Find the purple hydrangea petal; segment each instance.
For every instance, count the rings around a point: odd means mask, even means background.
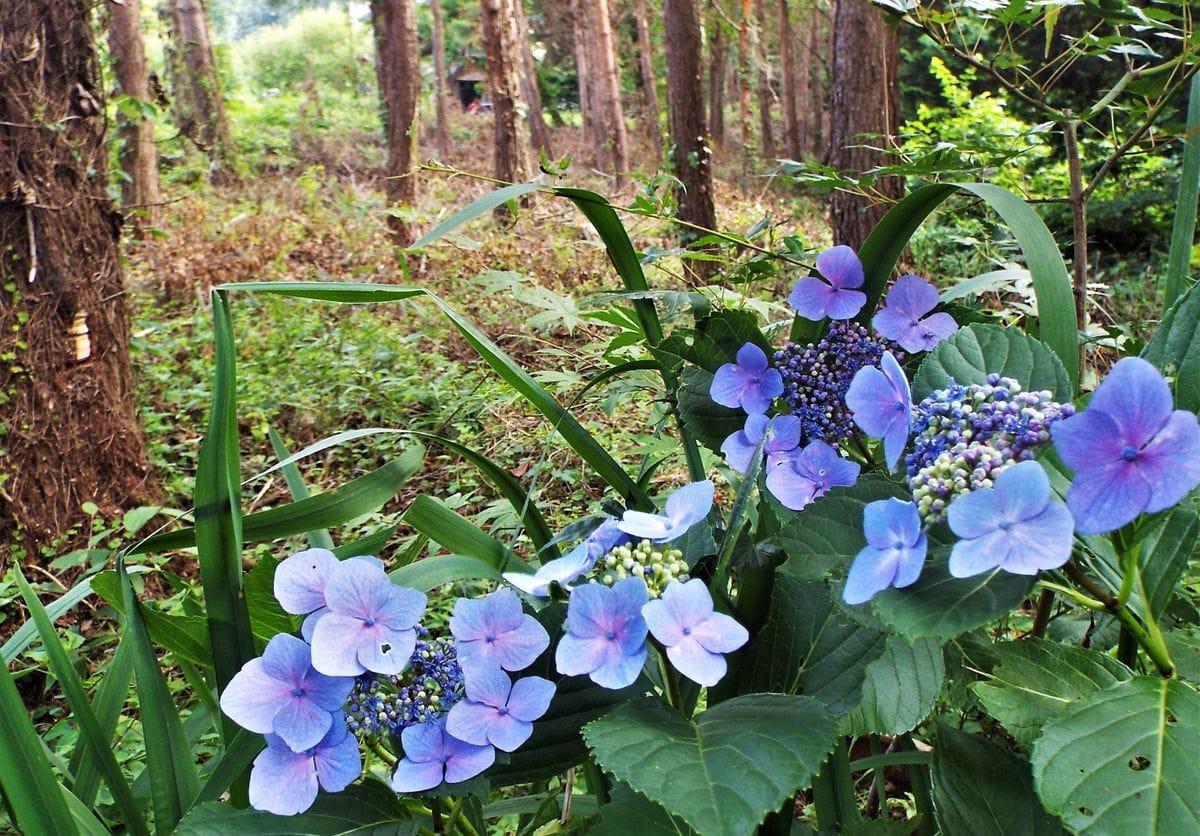
[[[512,682],[509,676],[497,668],[481,669],[476,675],[466,677],[465,682],[467,700],[499,708],[507,704],[512,688]]]
[[[901,544],[906,547],[911,546],[922,536],[919,512],[914,503],[892,498],[888,500],[869,503],[864,510],[864,533],[868,543],[877,548],[888,548]]]
[[[797,471],[811,480],[816,487],[814,498],[822,496],[828,489],[838,486],[851,486],[855,483],[860,472],[861,466],[840,456],[834,448],[820,440],[809,443],[794,461],[794,466]]]
[[[303,679],[301,686],[306,693],[306,697],[321,709],[332,712],[337,712],[345,703],[354,687],[354,680],[348,677],[333,677],[325,675],[310,667]]]
[[[460,598],[456,601],[453,613],[450,619],[450,629],[455,638],[461,641],[483,639],[489,634],[498,634],[514,629],[520,625],[524,616],[520,602],[516,595],[509,590],[501,589],[481,599],[472,599]]]
[[[911,352],[930,350],[943,340],[958,330],[958,324],[950,314],[943,312],[938,312],[921,319],[910,333],[907,344],[901,340],[901,346]]]
[[[991,571],[999,567],[1007,555],[1005,547],[1006,534],[998,529],[978,538],[961,540],[955,543],[951,553],[948,566],[950,574],[954,577],[961,578],[969,577]]]
[[[610,629],[610,617],[609,598],[612,589],[594,583],[590,583],[575,588],[571,593],[568,605],[568,613],[565,626],[568,633],[583,637],[588,637],[601,635]]]
[[[1077,530],[1082,534],[1098,534],[1115,530],[1134,520],[1150,502],[1153,490],[1135,465],[1120,458],[1077,473],[1068,492],[1067,505],[1075,520]]]
[[[1055,448],[1065,465],[1078,472],[1098,465],[1103,462],[1117,461],[1120,457],[1124,446],[1121,441],[1119,428],[1111,417],[1099,411],[1088,409],[1063,420],[1055,422],[1050,429]]]
[[[294,753],[281,740],[275,743],[268,737],[268,746],[254,760],[249,783],[249,800],[252,808],[283,816],[296,815],[308,809],[315,801],[318,791],[318,774],[311,755],[306,752]]]
[[[1043,570],[1055,569],[1065,564],[1071,557],[1074,520],[1067,507],[1057,502],[1048,502],[1044,510],[1035,516],[1025,520],[1011,531],[1008,543],[1008,551],[1001,564],[1006,571],[1016,574],[1032,576]]]
[[[365,673],[366,669],[359,660],[359,649],[365,627],[363,621],[353,616],[335,612],[326,612],[315,625],[312,635],[312,665],[320,672],[330,676],[357,676]]]
[[[918,579],[923,567],[927,551],[927,539],[922,530],[918,509],[914,503],[893,498],[869,503],[864,510],[864,531],[868,544],[856,556],[852,564],[843,593],[844,600],[851,604],[859,604],[871,599],[877,593],[890,586],[901,588],[911,585]]]
[[[1029,520],[1046,508],[1050,498],[1050,484],[1040,466],[1034,468],[1014,466],[1003,472],[1008,474],[1003,480],[997,479],[995,486],[995,497],[1005,517],[1011,520]]]
[[[556,691],[556,685],[547,679],[536,676],[529,676],[519,679],[514,683],[508,699],[508,708],[510,713],[519,719],[531,722],[543,716],[549,708]]]
[[[307,615],[302,623],[301,629],[301,633],[303,640],[311,644],[313,632],[317,623],[322,616],[329,612],[328,608],[324,607],[314,611]]]
[[[299,684],[310,667],[310,648],[304,641],[290,634],[280,633],[273,637],[264,649],[262,660],[262,669],[265,674],[277,680],[294,685]]]
[[[826,315],[833,320],[848,320],[857,315],[866,302],[866,294],[860,291],[834,288],[827,298]]]
[[[1138,453],[1138,465],[1152,489],[1152,495],[1144,510],[1148,513],[1156,513],[1178,503],[1200,483],[1200,425],[1195,414],[1182,410],[1176,410],[1150,443]]]
[[[337,565],[327,580],[325,591],[326,606],[335,612],[363,617],[373,615],[388,603],[394,588],[383,569],[365,561],[348,560]]]
[[[897,588],[905,588],[915,583],[919,578],[924,565],[927,552],[927,536],[921,532],[909,547],[900,551],[895,578],[891,584]]]
[[[737,352],[737,362],[724,364],[715,373],[710,388],[710,396],[716,403],[732,408],[741,408],[750,413],[762,413],[768,409],[772,400],[783,393],[783,378],[777,369],[769,368],[766,353],[754,343],[747,343]]]
[[[294,686],[290,683],[277,680],[266,675],[261,657],[249,661],[230,681],[221,695],[220,704],[224,713],[240,726],[256,733],[265,734],[273,731],[275,717],[283,701],[289,698]]]
[[[662,644],[670,646],[682,640],[684,636],[683,628],[664,600],[660,598],[648,602],[643,609],[642,613],[650,633]]]
[[[419,762],[439,760],[444,755],[444,724],[438,721],[433,721],[421,724],[409,726],[403,729],[401,736],[401,741],[406,757]]]
[[[766,353],[757,345],[753,343],[745,343],[736,354],[736,365],[744,370],[757,373],[765,371],[768,367],[768,359]]]
[[[339,561],[331,551],[317,548],[299,552],[290,556],[280,563],[276,569],[273,584],[274,594],[285,612],[300,615],[307,614],[325,606],[324,588],[327,578]]]
[[[671,663],[682,675],[703,686],[711,687],[721,680],[727,671],[727,664],[723,655],[710,652],[693,639],[689,638],[679,643],[667,648],[667,656]]]
[[[715,494],[715,484],[710,480],[701,480],[684,486],[674,491],[665,504],[665,514],[671,522],[672,526],[680,535],[692,526],[704,520],[711,510]]]
[[[884,439],[886,460],[889,468],[894,467],[903,451],[909,433],[912,411],[911,395],[907,379],[891,352],[885,352],[881,361],[881,367],[865,366],[856,373],[844,400],[853,413],[855,422],[870,437]]]
[[[1094,410],[1109,415],[1118,426],[1123,443],[1140,449],[1166,424],[1173,411],[1173,401],[1169,386],[1160,372],[1150,363],[1140,358],[1128,357],[1119,361],[1109,372],[1093,394],[1086,411]]]
[[[366,671],[387,675],[397,675],[403,672],[408,666],[417,641],[415,629],[394,630],[381,622],[361,630],[357,638],[355,649],[357,660]]]
[[[400,760],[396,767],[392,777],[391,786],[396,793],[417,793],[432,789],[442,783],[444,770],[441,761],[427,761],[417,762],[405,757]]]
[[[748,632],[734,618],[714,612],[711,596],[703,580],[693,579],[685,583],[673,582],[668,585],[660,599],[648,602],[642,609],[643,616],[657,640],[665,646],[672,664],[684,675],[702,685],[712,686],[725,674],[726,664],[721,654],[731,652],[742,646],[749,638]]]
[[[568,675],[588,674],[596,683],[609,688],[625,687],[636,679],[646,656],[645,640],[648,628],[641,612],[648,598],[645,582],[638,578],[626,578],[608,588],[594,583],[575,588],[568,603],[567,632],[560,640],[556,653],[556,662],[559,672]]]
[[[641,609],[648,601],[648,591],[644,581],[638,578],[626,578],[617,582],[608,588],[609,593],[608,602],[610,615],[609,622],[618,624],[621,629],[631,629],[638,625],[644,626],[641,617]]]
[[[333,716],[329,711],[322,709],[300,695],[291,696],[281,704],[274,720],[273,733],[281,738],[294,751],[302,751],[312,748],[320,742],[331,728]]]
[[[549,637],[544,627],[532,616],[523,615],[522,622],[514,629],[498,635],[492,645],[495,649],[494,657],[504,670],[513,671],[522,670],[532,664],[549,645]]]
[[[744,645],[749,639],[749,632],[731,616],[721,613],[712,613],[702,622],[692,628],[691,637],[708,651],[715,653],[730,653]]]
[[[691,627],[704,621],[714,613],[711,595],[705,583],[697,578],[681,583],[676,581],[668,584],[661,597],[672,617],[682,626]]]
[[[447,714],[446,723],[447,732],[459,740],[476,745],[487,745],[489,729],[499,715],[497,708],[492,705],[468,700],[457,701]]]
[[[624,514],[620,523],[621,530],[634,537],[659,542],[669,540],[674,530],[667,518],[660,515],[632,510],[627,510]]]
[[[814,321],[818,321],[826,318],[834,296],[837,292],[834,288],[817,277],[808,276],[800,278],[796,281],[788,298],[788,302],[796,311],[799,316]]]
[[[817,270],[836,287],[843,288],[855,288],[861,286],[864,280],[864,270],[860,259],[851,247],[844,245],[838,245],[824,251],[818,255],[816,262]]]
[[[856,556],[849,570],[843,593],[843,599],[847,604],[856,605],[870,600],[877,594],[890,586],[895,578],[899,564],[900,552],[894,549],[879,549],[866,545]]]
[[[314,755],[315,767],[320,784],[327,792],[341,792],[362,774],[362,762],[357,739],[346,731],[344,721],[340,721],[340,737],[336,732],[336,726],[320,745]]]
[[[819,487],[815,481],[797,470],[797,459],[792,459],[780,463],[768,472],[765,480],[768,489],[773,496],[789,510],[800,511],[814,500]]]
[[[388,583],[388,595],[380,607],[372,616],[375,621],[385,624],[393,630],[399,631],[415,628],[424,612],[427,600],[423,593],[413,589]]]
[[[562,636],[556,648],[556,668],[559,673],[568,676],[586,675],[601,666],[607,658],[608,641],[598,638],[580,638],[567,634]]]
[[[767,431],[769,420],[765,414],[751,414],[747,418],[743,429],[729,435],[723,443],[721,450],[731,468],[740,473],[745,473],[755,450]]]
[[[794,449],[800,445],[802,430],[802,422],[796,415],[781,415],[771,419],[767,429],[768,440],[766,447],[769,452],[782,452]]]
[[[510,713],[497,713],[496,717],[488,728],[487,735],[487,743],[504,752],[513,752],[526,742],[532,734],[533,726],[531,722],[519,719]]]
[[[633,684],[640,674],[647,656],[647,649],[644,642],[638,651],[630,653],[622,650],[617,643],[608,642],[605,658],[601,665],[588,674],[592,681],[604,688],[615,690],[627,687]]]
[[[995,511],[996,500],[994,494],[994,488],[981,487],[955,498],[947,509],[947,520],[952,530],[961,538],[978,538],[983,537],[997,530],[997,519]]]
[[[491,746],[477,746],[451,740],[453,744],[451,757],[446,763],[445,779],[447,783],[452,784],[460,783],[476,776],[488,769],[495,761],[495,749]]]

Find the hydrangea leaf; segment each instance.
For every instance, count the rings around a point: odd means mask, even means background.
[[[804,581],[781,574],[776,579],[767,620],[739,660],[735,675],[742,692],[775,692],[804,694],[818,699],[834,714],[842,715],[853,709],[860,700],[866,667],[884,651],[886,638],[882,633],[855,622],[833,601],[828,585],[819,581]]]
[[[690,343],[683,335],[674,334],[663,341],[653,352],[660,361],[677,369],[680,361],[686,361],[713,373],[723,364],[735,361],[738,350],[747,343],[753,343],[765,352],[769,361],[775,351],[759,329],[756,315],[747,310],[721,310],[702,318],[698,321]]]
[[[967,578],[950,577],[945,559],[948,549],[943,547],[933,552],[917,583],[903,589],[889,588],[874,598],[870,605],[883,622],[896,632],[909,638],[926,637],[949,639],[989,622],[1014,609],[1032,590],[1036,578],[1008,573],[1000,569]]]
[[[938,344],[925,358],[912,381],[912,398],[917,403],[935,389],[943,388],[951,379],[960,384],[985,384],[988,373],[996,373],[1015,380],[1027,391],[1049,390],[1054,398],[1062,402],[1069,402],[1072,396],[1069,378],[1061,361],[1046,345],[1016,329],[980,324],[973,324],[961,329]]]
[[[1200,413],[1200,286],[1193,284],[1172,307],[1165,312],[1160,324],[1142,353],[1142,357],[1149,361],[1172,378],[1176,408]]]
[[[940,643],[931,638],[919,638],[910,642],[899,636],[890,636],[882,654],[865,667],[861,704],[852,717],[858,733],[900,734],[913,730],[928,716],[940,692],[945,675],[945,664]]]
[[[1013,739],[1026,748],[1032,745],[1044,723],[1058,716],[1072,704],[1116,683],[1130,678],[1133,674],[1121,663],[1099,652],[1038,639],[1026,638],[1021,640],[999,643],[992,648],[999,661],[988,681],[973,683],[975,694],[991,714],[1002,723]]]
[[[1034,792],[1028,762],[981,737],[960,732],[944,723],[939,723],[933,754],[933,799],[936,817],[943,833],[969,833],[973,836],[1008,836],[1019,833],[1034,836],[1050,836],[1064,833],[1061,824],[1042,809]]]
[[[687,825],[680,817],[673,815],[661,806],[652,802],[622,783],[617,783],[610,794],[610,801],[601,808],[601,816],[598,824],[587,830],[595,836],[627,836],[633,832],[641,836],[697,836],[697,832]]]
[[[584,728],[584,735],[598,762],[615,777],[705,834],[737,836],[751,832],[763,817],[809,781],[833,745],[836,733],[835,720],[818,701],[807,697],[755,693],[721,703],[688,721],[656,700],[627,703]]]
[[[1169,632],[1165,637],[1165,641],[1173,662],[1175,663],[1177,676],[1190,682],[1200,684],[1200,629],[1195,626],[1189,626]]]
[[[273,584],[275,571],[280,561],[270,556],[264,556],[259,558],[255,565],[243,578],[243,588],[246,599],[252,629],[256,638],[265,642],[280,632],[292,632],[296,630],[298,621],[283,610],[274,594]]]
[[[1200,832],[1200,761],[1196,757],[1196,745],[1200,737],[1200,693],[1182,681],[1140,676],[1112,686],[1072,705],[1066,712],[1046,724],[1032,752],[1034,786],[1047,810],[1062,817],[1068,828],[1076,832],[1119,833],[1124,836]]]
[[[726,407],[714,402],[709,395],[713,373],[700,368],[688,367],[683,372],[681,386],[677,394],[678,411],[683,424],[699,442],[718,454],[722,444],[729,435],[742,429],[747,416],[743,410]]]
[[[1139,559],[1139,571],[1141,583],[1141,595],[1147,607],[1154,618],[1160,617],[1176,589],[1176,585],[1188,565],[1200,535],[1200,519],[1194,509],[1181,505],[1171,510],[1161,522],[1153,528],[1142,543]]]

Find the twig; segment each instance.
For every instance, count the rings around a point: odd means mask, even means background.
[[[38,260],[35,229],[31,205],[28,202],[25,206],[30,256],[30,267],[28,275],[28,283],[33,284],[36,280],[38,269]]]

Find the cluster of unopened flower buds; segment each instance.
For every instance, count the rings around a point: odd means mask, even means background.
[[[671,581],[688,581],[688,567],[680,550],[642,540],[635,545],[622,545],[615,548],[598,560],[592,574],[600,582],[609,586],[628,577],[641,578],[646,584],[650,599],[658,598]]]
[[[364,674],[357,679],[346,707],[346,721],[350,730],[362,737],[386,734],[400,735],[405,728],[433,721],[445,716],[464,695],[464,678],[453,640],[446,637],[431,638],[421,627],[417,632],[424,636],[418,641],[407,670],[399,675]]]

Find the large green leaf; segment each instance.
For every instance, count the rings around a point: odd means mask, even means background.
[[[1197,542],[1200,537],[1200,518],[1192,507],[1176,506],[1142,541],[1139,557],[1140,593],[1152,619],[1159,619],[1175,591],[1177,584],[1195,553]]]
[[[366,780],[334,795],[322,793],[307,811],[295,816],[277,816],[266,812],[235,808],[228,804],[212,801],[195,806],[180,823],[175,832],[179,836],[228,836],[232,834],[253,834],[257,836],[349,836],[353,834],[376,834],[380,836],[409,836],[418,832],[418,824],[391,789],[377,780]]]
[[[928,638],[919,638],[910,642],[899,636],[890,636],[882,654],[866,666],[862,694],[862,701],[855,716],[857,731],[887,734],[901,734],[915,729],[931,711],[940,692],[945,674],[945,667],[942,648],[938,641]]]
[[[683,426],[702,444],[715,452],[719,452],[722,444],[729,435],[742,429],[745,425],[746,415],[742,410],[725,407],[713,401],[709,395],[713,373],[697,367],[686,367],[682,375],[683,382],[677,393],[677,408]]]
[[[1032,761],[1035,787],[1047,811],[1062,817],[1069,829],[1082,833],[1110,833],[1125,836],[1200,833],[1200,757],[1200,693],[1182,681],[1142,676],[1118,683],[1075,704],[1043,727],[1043,733],[1033,746]]]
[[[589,828],[587,832],[596,836],[628,836],[633,833],[642,836],[697,836],[697,832],[687,825],[682,819],[637,793],[622,783],[617,783],[612,790],[610,801],[602,807],[599,823]]]
[[[1165,303],[1169,307],[1179,295],[1188,274],[1195,236],[1198,198],[1200,194],[1200,74],[1196,74],[1191,81],[1183,159],[1169,254],[1163,287]]]
[[[884,651],[887,639],[883,634],[854,622],[832,601],[828,586],[820,581],[805,581],[781,574],[776,577],[767,622],[738,660],[736,671],[738,687],[743,692],[765,692],[800,693],[818,699],[834,714],[842,715],[854,708],[860,700],[866,667]]]
[[[687,721],[657,700],[628,703],[584,727],[585,740],[605,770],[705,834],[743,836],[809,780],[833,745],[836,732],[834,719],[819,702],[807,697],[756,693],[726,701]]]
[[[1064,832],[1059,822],[1043,810],[1034,791],[1028,762],[983,738],[961,732],[944,723],[939,722],[933,755],[933,799],[936,817],[943,833],[977,836],[1051,836]]]
[[[1001,642],[992,648],[998,660],[988,679],[972,686],[980,701],[1018,743],[1027,748],[1031,746],[1045,722],[1058,716],[1078,701],[1116,683],[1131,678],[1132,672],[1114,659],[1096,651],[1034,638],[1026,638],[1018,641]]]
[[[1014,328],[1003,328],[991,325],[974,324],[959,330],[938,344],[924,359],[912,383],[914,401],[924,398],[932,391],[944,387],[951,379],[963,385],[985,383],[989,372],[1017,380],[1026,391],[1049,390],[1055,399],[1068,403],[1072,398],[1070,381],[1060,360],[1044,344]]]
[[[1173,380],[1176,407],[1200,413],[1200,283],[1192,285],[1165,314],[1141,355],[1169,375]]]

